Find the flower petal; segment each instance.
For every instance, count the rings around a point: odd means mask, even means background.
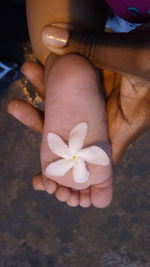
[[[47,177],[56,176],[64,176],[65,173],[74,166],[75,162],[76,161],[64,159],[59,159],[61,160],[58,160],[49,164],[46,169],[46,175]]]
[[[57,135],[53,133],[49,133],[47,136],[47,139],[49,147],[53,153],[61,157],[69,159],[70,157],[71,159],[71,154],[67,145],[62,139],[62,138]]]
[[[84,142],[87,136],[88,128],[88,124],[85,122],[83,122],[74,127],[70,133],[69,138],[69,148],[72,154],[74,154],[82,148],[84,144]]]
[[[73,178],[75,182],[79,183],[83,183],[87,182],[89,177],[89,173],[86,166],[85,162],[82,160],[77,160],[75,163],[74,167],[73,168]]]
[[[106,166],[109,165],[110,160],[109,159],[109,158],[104,150],[103,150],[97,146],[90,146],[92,147],[85,148],[79,151],[76,155],[80,157],[85,161],[89,163],[98,165],[102,165]]]

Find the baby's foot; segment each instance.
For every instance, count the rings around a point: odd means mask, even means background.
[[[45,120],[41,151],[41,158],[43,177],[43,183],[45,187],[51,193],[56,193],[58,199],[63,199],[73,206],[74,204],[79,202],[79,191],[73,191],[76,190],[80,190],[80,196],[81,202],[85,202],[91,204],[102,202],[102,207],[106,206],[110,203],[112,196],[112,178],[111,155],[107,131],[105,107],[104,99],[96,71],[89,61],[78,55],[71,54],[60,57],[50,68],[47,61],[45,83],[46,90],[45,113]],[[87,167],[89,172],[89,178],[86,182],[80,183],[75,182],[73,178],[72,169],[68,171],[62,176],[48,176],[46,171],[47,167],[50,163],[60,159],[60,157],[54,154],[48,146],[47,137],[50,132],[58,135],[67,143],[71,130],[82,122],[86,122],[88,126],[88,134],[84,146],[98,146],[106,152],[109,157],[109,163],[107,166],[101,165],[95,165],[87,163]],[[68,194],[68,187],[74,192]]]

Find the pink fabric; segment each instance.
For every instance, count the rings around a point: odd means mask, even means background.
[[[150,0],[106,0],[106,1],[111,8],[115,14],[124,19],[130,22],[137,23],[141,23],[147,21],[149,18],[150,20]]]

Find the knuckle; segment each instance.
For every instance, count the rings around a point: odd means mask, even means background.
[[[76,52],[77,52],[82,55],[83,55],[92,61],[92,62],[96,63],[97,59],[98,41],[98,34],[94,32],[91,32],[77,31],[73,38],[76,44]]]
[[[80,46],[81,52],[88,58],[92,60],[94,60],[96,58],[97,42],[97,37],[94,33],[88,32],[90,33],[85,33],[82,37],[82,38]]]

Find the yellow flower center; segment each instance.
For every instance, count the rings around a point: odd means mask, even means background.
[[[72,159],[75,160],[79,157],[75,155],[72,155]]]

